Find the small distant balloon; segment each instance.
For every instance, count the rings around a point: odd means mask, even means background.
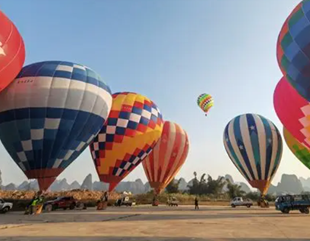
[[[0,10],[0,23],[1,27],[0,32],[0,91],[7,87],[15,78],[18,74],[22,68],[25,60],[25,48],[23,39],[18,30],[11,20],[2,12]]]
[[[214,101],[211,95],[204,93],[200,95],[199,96],[197,100],[197,102],[198,106],[202,109],[206,116],[207,116],[208,113],[211,108],[212,106],[213,108],[214,102]]]

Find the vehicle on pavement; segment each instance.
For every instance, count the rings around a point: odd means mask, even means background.
[[[67,210],[68,209],[72,210],[76,208],[78,203],[77,200],[74,199],[74,197],[70,196],[66,197],[59,197],[53,200],[48,201],[44,203],[43,208],[44,210],[49,212],[52,211],[59,209]]]
[[[121,198],[117,200],[116,199],[115,206],[133,206],[137,204],[135,202],[131,200],[129,196],[125,196]]]
[[[2,199],[0,199],[0,213],[7,213],[9,211],[13,208],[13,203],[9,202],[6,202]]]
[[[179,202],[175,197],[170,198],[172,199],[168,199],[167,204],[169,206],[178,206]]]
[[[310,200],[310,195],[302,194],[298,195],[282,195],[277,197],[275,201],[275,208],[283,213],[287,214],[291,211],[294,210],[298,210],[302,213],[307,214],[309,214]]]
[[[249,208],[252,206],[253,206],[253,202],[249,199],[244,199],[241,197],[235,197],[230,203],[231,207],[236,208],[234,207],[241,206],[245,206]]]

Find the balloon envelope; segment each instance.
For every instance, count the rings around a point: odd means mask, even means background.
[[[207,114],[211,108],[214,104],[214,101],[211,95],[207,94],[203,93],[205,94],[202,94],[198,97],[197,102],[198,106]]]
[[[290,83],[297,91],[302,96],[310,102],[310,1],[304,0],[298,4],[285,21],[279,34],[277,45],[277,60],[283,74]]]
[[[267,193],[268,189],[280,163],[282,155],[282,138],[276,126],[269,120],[259,115],[253,114],[244,114],[232,119],[227,125],[224,132],[224,145],[227,153],[234,164],[240,172],[250,184],[251,186],[259,189],[264,196]]]
[[[309,102],[302,98],[292,86],[283,78],[282,78],[277,85],[274,94],[274,107],[278,117],[286,129],[301,143],[302,143],[310,148],[310,120],[309,122],[310,114],[310,106]]]
[[[16,27],[13,23],[4,13],[0,11],[0,23],[1,27],[0,32],[0,91],[7,87],[15,78],[18,74],[22,68],[25,60],[25,48],[23,39]]]
[[[24,67],[12,84],[0,93],[0,137],[4,146],[12,158],[23,171],[29,179],[37,178],[41,190],[46,190],[59,174],[74,161],[98,133],[107,117],[111,107],[112,99],[109,88],[94,71],[85,66],[69,62],[55,61],[47,61],[29,65]]]
[[[287,129],[283,128],[284,139],[285,139],[287,145],[293,154],[309,169],[310,169],[310,149],[301,144],[298,140],[293,137],[293,136]]]
[[[107,120],[98,135],[90,145],[90,149],[99,178],[103,182],[109,183],[109,190],[112,191],[118,183],[140,164],[151,151],[161,136],[163,125],[162,115],[154,102],[142,95],[129,92],[113,93],[113,102],[111,111]]]
[[[142,163],[144,170],[149,182],[151,187],[154,188],[156,194],[158,194],[163,190],[164,190],[171,180],[175,177],[186,160],[189,148],[189,143],[187,133],[178,125],[172,122],[166,121],[164,122],[163,131],[161,137],[159,141],[156,145],[153,150],[146,158]]]

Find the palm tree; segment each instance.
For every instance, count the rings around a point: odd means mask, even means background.
[[[206,193],[208,194],[212,194],[216,196],[217,196],[221,193],[223,188],[225,184],[225,180],[224,177],[220,177],[217,179],[213,179],[209,174],[208,177],[208,181],[206,187]]]
[[[227,185],[227,193],[232,200],[233,198],[242,196],[246,193],[240,188],[242,188],[241,185],[231,183],[229,179],[226,179]]]

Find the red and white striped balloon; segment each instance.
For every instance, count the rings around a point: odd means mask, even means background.
[[[177,174],[187,158],[189,147],[188,135],[179,125],[165,120],[162,135],[159,141],[153,150],[148,156],[142,163],[145,172],[151,187],[154,188],[155,193],[158,194],[166,188],[166,187]]]

